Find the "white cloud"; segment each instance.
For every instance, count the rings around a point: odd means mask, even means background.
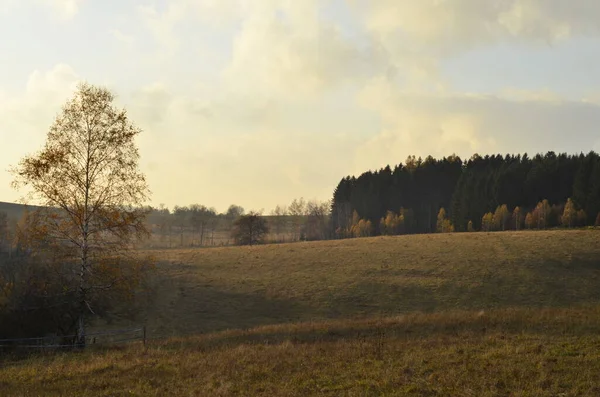
[[[39,0],[44,4],[49,7],[53,9],[58,17],[63,20],[69,20],[73,18],[78,12],[83,0]]]
[[[322,20],[320,16],[320,10],[324,3],[316,0],[308,0],[301,2],[269,2],[261,3],[261,7],[252,7],[248,9],[240,30],[234,40],[231,62],[222,74],[229,90],[247,93],[259,93],[279,98],[315,97],[351,81],[355,84],[365,79],[371,69],[377,66],[370,53],[358,50],[357,45],[342,35],[339,27],[334,23]]]
[[[578,35],[598,34],[600,30],[600,21],[597,17],[600,13],[600,3],[595,0],[574,0],[567,2],[560,0],[516,0],[494,1],[466,0],[425,0],[421,1],[401,0],[382,0],[374,2],[364,2],[357,0],[348,0],[349,4],[365,15],[365,25],[368,30],[384,39],[398,39],[402,37],[409,39],[414,48],[427,48],[428,52],[436,51],[442,53],[467,49],[504,40],[519,39],[550,42]]]
[[[79,80],[78,76],[70,66],[65,64],[59,64],[50,70],[44,72],[37,70],[32,72],[21,95],[0,95],[0,138],[3,148],[3,155],[0,159],[0,169],[5,170],[17,164],[21,157],[38,149],[42,146],[49,128],[64,102],[69,98]],[[0,197],[17,199],[16,193],[9,188],[9,181],[2,178],[4,183],[0,186]],[[5,174],[7,180],[9,175]]]
[[[115,40],[128,46],[130,46],[134,44],[135,38],[131,35],[126,34],[121,31],[122,30],[116,29],[111,29],[109,32]]]
[[[356,172],[402,161],[410,154],[424,156],[431,155],[439,157],[454,153],[469,157],[472,153],[542,152],[550,150],[572,152],[585,151],[593,146],[597,139],[596,126],[600,124],[600,106],[582,101],[570,101],[561,99],[551,92],[531,92],[507,90],[504,95],[488,95],[459,93],[438,95],[405,93],[392,86],[389,81],[379,78],[370,83],[358,97],[359,104],[378,114],[383,122],[383,128],[356,151]]]

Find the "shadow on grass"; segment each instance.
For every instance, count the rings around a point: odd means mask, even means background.
[[[208,351],[233,348],[242,345],[274,345],[283,343],[304,344],[327,342],[348,341],[359,343],[377,343],[383,339],[399,339],[408,342],[422,340],[438,341],[451,340],[455,338],[468,338],[474,342],[487,337],[502,339],[514,337],[521,338],[530,337],[540,341],[555,337],[563,338],[567,337],[596,337],[600,332],[600,306],[582,306],[569,309],[505,309],[488,312],[454,312],[429,314],[415,313],[403,316],[354,320],[337,320],[309,323],[267,326],[247,331],[233,330],[185,339],[179,338],[152,342],[157,346],[170,350],[192,349],[199,351]]]
[[[356,283],[327,291],[314,290],[315,294],[292,300],[270,292],[262,285],[249,283],[240,287],[251,291],[245,292],[224,290],[225,281],[198,283],[193,280],[168,278],[168,271],[157,290],[159,295],[156,303],[146,315],[150,337],[169,337],[221,331],[231,329],[246,329],[267,325],[349,318],[367,318],[375,316],[392,316],[417,312],[430,313],[458,310],[474,311],[509,308],[563,308],[578,305],[592,305],[600,303],[600,258],[595,258],[591,255],[574,255],[567,260],[531,260],[521,263],[509,263],[503,268],[488,268],[477,274],[450,273],[439,276],[436,282],[430,282],[434,277],[416,277],[411,273],[403,280],[401,273],[395,274],[389,282],[371,271]]]

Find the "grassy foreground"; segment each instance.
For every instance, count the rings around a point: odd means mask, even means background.
[[[247,395],[280,396],[328,395],[367,396],[391,395],[422,396],[600,396],[600,233],[596,231],[548,231],[540,232],[408,236],[307,243],[157,252],[161,261],[152,309],[144,313],[151,337],[172,337],[151,342],[146,349],[138,345],[72,354],[60,354],[14,362],[0,359],[0,396],[124,396],[203,395],[210,396]]]
[[[594,396],[600,395],[600,310],[597,306],[577,309],[531,309],[499,310],[488,313],[463,312],[413,315],[375,320],[344,320],[292,325],[267,326],[248,331],[231,331],[152,343],[146,351],[140,346],[41,358],[6,365],[0,369],[0,391],[3,396],[197,396],[302,396],[309,395],[354,396]]]

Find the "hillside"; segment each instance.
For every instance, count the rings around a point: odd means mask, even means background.
[[[339,395],[350,396],[383,395],[414,396],[597,396],[600,390],[600,234],[597,230],[453,234],[369,238],[338,241],[205,249],[153,251],[161,261],[156,275],[153,308],[145,314],[151,340],[145,350],[140,344],[87,351],[81,354],[59,354],[15,362],[0,359],[0,388],[3,396],[41,395],[122,396],[198,395],[215,396],[246,395],[269,396]]]
[[[228,247],[203,249],[152,251],[160,260],[155,307],[147,315],[149,330],[154,335],[171,336],[292,322],[455,310],[488,310],[494,308],[535,307],[568,307],[581,304],[600,303],[600,232],[596,230],[581,231],[556,231],[418,235],[244,247]]]

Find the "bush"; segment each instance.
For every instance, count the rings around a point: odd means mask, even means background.
[[[232,232],[232,236],[236,244],[243,245],[251,245],[263,243],[269,232],[268,224],[264,218],[260,214],[253,212],[239,217],[234,223]]]

